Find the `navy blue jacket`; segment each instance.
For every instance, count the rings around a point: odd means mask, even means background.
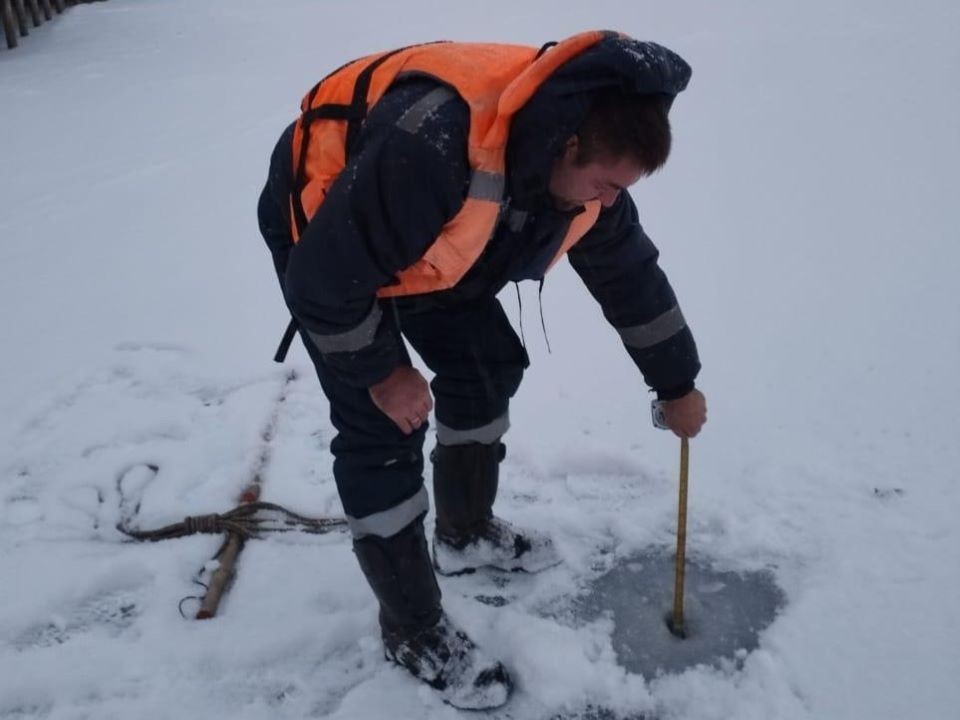
[[[666,94],[671,99],[687,85],[691,70],[682,59],[659,45],[611,37],[560,67],[513,118],[507,152],[507,192],[510,202],[488,247],[462,280],[451,289],[416,297],[379,301],[375,293],[421,257],[465,200],[470,171],[467,158],[468,108],[457,96],[443,104],[412,133],[396,125],[406,109],[438,85],[433,79],[417,78],[399,81],[374,105],[348,151],[348,163],[294,247],[290,241],[288,197],[292,180],[291,161],[292,126],[287,129],[274,151],[267,188],[261,198],[260,227],[272,250],[287,302],[301,329],[317,341],[327,365],[344,383],[365,388],[383,379],[403,361],[390,302],[407,308],[423,302],[433,307],[490,300],[510,281],[542,278],[573,216],[583,209],[565,213],[555,208],[547,192],[551,167],[568,137],[575,133],[589,108],[592,91],[617,86],[629,92]],[[700,366],[694,339],[680,312],[672,288],[657,263],[658,251],[639,224],[636,206],[624,191],[613,206],[604,209],[592,230],[568,253],[569,260],[620,336],[648,385],[664,399],[682,396],[691,390]]]

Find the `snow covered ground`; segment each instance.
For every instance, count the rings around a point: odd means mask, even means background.
[[[675,152],[666,170],[633,191],[700,344],[711,422],[692,446],[689,552],[731,570],[772,569],[788,603],[739,671],[703,667],[650,679],[618,668],[607,622],[579,623],[562,609],[609,557],[673,543],[677,442],[649,426],[646,391],[614,334],[566,264],[548,278],[543,303],[553,354],[547,354],[535,313],[535,287],[525,288],[526,337],[534,361],[514,406],[499,507],[504,516],[554,531],[566,565],[537,577],[511,579],[503,608],[476,602],[474,595],[503,591],[490,577],[442,582],[449,613],[512,666],[520,689],[508,710],[517,718],[572,716],[602,706],[618,717],[850,719],[960,717],[960,442],[960,324],[958,221],[960,10],[954,2],[658,3],[502,3],[114,0],[73,8],[0,56],[0,408],[0,718],[453,718],[458,714],[381,658],[373,602],[343,534],[279,536],[247,545],[236,584],[213,622],[184,621],[176,606],[220,540],[200,536],[148,545],[126,542],[113,526],[138,498],[143,528],[230,508],[263,450],[263,429],[283,392],[263,496],[310,516],[340,513],[330,471],[328,410],[302,349],[292,354],[295,380],[269,361],[286,317],[253,213],[272,145],[310,85],[349,57],[436,38],[540,43],[590,28],[613,28],[672,47],[693,64],[693,82],[674,107]]]

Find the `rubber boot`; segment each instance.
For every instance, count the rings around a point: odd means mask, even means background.
[[[497,494],[500,463],[505,456],[505,446],[498,441],[492,444],[473,443],[449,446],[438,444],[430,456],[434,466],[433,480],[436,521],[433,547],[435,568],[441,575],[456,575],[473,572],[482,567],[490,567],[498,570],[536,572],[560,563],[550,537],[536,531],[519,529],[494,515],[492,509]]]
[[[502,664],[487,657],[464,632],[455,626],[442,611],[440,591],[430,560],[421,517],[393,536],[386,538],[370,535],[354,540],[354,550],[362,570],[380,604],[379,616],[386,657],[438,691],[443,700],[460,709],[478,710],[499,707],[507,701],[512,687],[510,676]]]

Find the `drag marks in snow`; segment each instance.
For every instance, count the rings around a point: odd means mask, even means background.
[[[53,702],[45,704],[41,704],[27,703],[28,704],[15,703],[6,707],[0,704],[0,720],[42,720],[50,715],[53,708]]]
[[[222,372],[211,376],[189,352],[177,346],[126,344],[117,347],[112,365],[89,372],[76,386],[51,400],[25,424],[6,455],[8,459],[0,491],[0,535],[30,536],[42,539],[88,538],[116,539],[114,529],[121,510],[140,512],[146,522],[176,521],[189,514],[222,511],[232,507],[260,451],[262,426],[285,379],[281,373],[273,372],[254,377],[220,379]],[[148,483],[130,469],[138,467],[159,468],[160,481]],[[126,507],[134,494],[138,508]],[[137,485],[123,492],[122,484]]]

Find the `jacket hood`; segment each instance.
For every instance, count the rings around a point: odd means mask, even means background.
[[[559,155],[566,140],[576,132],[590,107],[594,92],[610,88],[619,88],[626,93],[667,95],[669,104],[687,86],[692,72],[690,67],[679,55],[656,43],[640,41],[612,34],[561,66],[547,79],[513,118],[507,149],[509,192],[513,206],[526,210],[535,209],[546,201],[550,173],[554,159]]]

